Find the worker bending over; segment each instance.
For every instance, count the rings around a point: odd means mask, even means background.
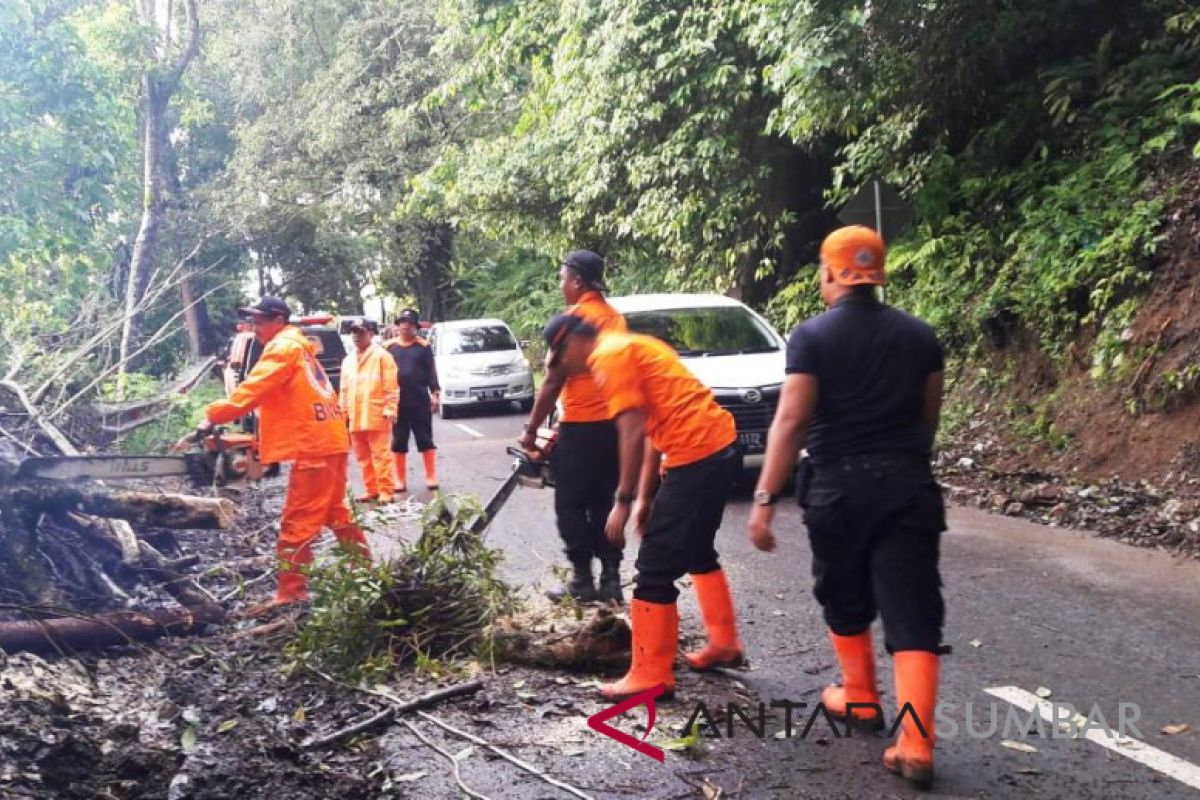
[[[624,532],[631,515],[641,540],[637,556],[635,587],[630,612],[633,636],[631,670],[620,680],[600,687],[605,697],[618,699],[661,684],[672,695],[675,685],[673,666],[678,638],[677,579],[690,572],[709,638],[705,647],[684,657],[695,670],[739,664],[743,656],[731,594],[714,545],[728,495],[742,465],[733,417],[716,403],[711,391],[697,380],[668,345],[652,337],[615,331],[599,332],[578,315],[559,314],[545,328],[549,364],[569,377],[590,371],[607,401],[619,435],[619,478],[614,504],[606,525],[606,535],[615,547],[624,548]]]

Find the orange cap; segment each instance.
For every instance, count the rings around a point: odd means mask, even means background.
[[[840,228],[826,237],[820,248],[820,261],[827,266],[834,281],[843,286],[864,285],[885,285],[887,281],[885,269],[885,245],[879,234],[865,226],[854,225]]]

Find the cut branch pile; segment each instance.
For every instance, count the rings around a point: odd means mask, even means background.
[[[233,523],[236,508],[226,499],[140,491],[113,491],[98,483],[82,484],[15,478],[19,460],[28,453],[76,455],[79,451],[62,430],[39,413],[22,389],[9,383],[3,387],[25,407],[24,438],[7,430],[9,442],[0,442],[0,651],[64,652],[153,639],[163,635],[186,633],[225,618],[224,608],[180,571],[186,566],[172,561],[136,531],[129,522],[158,529],[227,528]],[[134,596],[143,587],[162,590],[171,606],[132,609]],[[161,544],[164,534],[157,531],[155,541]]]
[[[517,607],[514,592],[495,576],[499,555],[484,546],[481,535],[469,527],[479,505],[451,497],[453,512],[442,499],[428,504],[422,519],[422,535],[390,562],[370,566],[348,557],[315,567],[310,577],[313,611],[289,651],[294,663],[355,679],[381,674],[404,662],[473,655],[486,643],[492,625]]]

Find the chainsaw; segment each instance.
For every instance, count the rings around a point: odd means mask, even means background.
[[[165,477],[186,476],[199,486],[224,485],[247,478],[261,478],[261,466],[258,461],[256,443],[252,434],[228,433],[221,427],[202,432],[198,431],[183,438],[171,449],[178,454],[162,456],[91,455],[27,458],[21,461],[15,474],[16,479],[40,479],[62,481],[155,479]],[[193,452],[176,452],[194,447]]]
[[[534,447],[529,450],[511,446],[507,448],[508,454],[514,456],[511,473],[488,501],[479,517],[471,523],[470,527],[474,532],[481,533],[487,527],[507,501],[517,485],[538,488],[555,485],[551,462],[551,457],[557,438],[557,430],[543,428],[538,431]]]

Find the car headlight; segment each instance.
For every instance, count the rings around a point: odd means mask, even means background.
[[[510,372],[521,372],[529,369],[529,364],[523,357],[519,357],[510,362]]]

